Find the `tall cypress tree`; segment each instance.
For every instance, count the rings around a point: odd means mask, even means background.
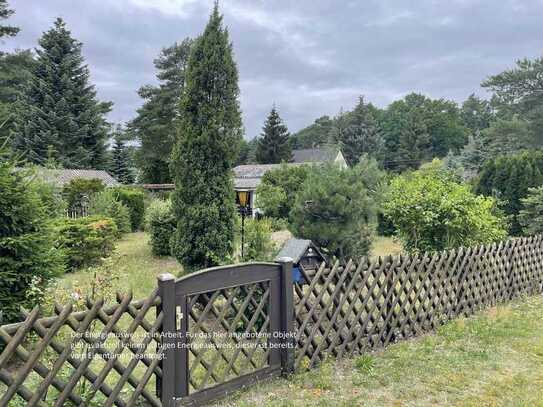
[[[108,130],[105,114],[111,110],[112,104],[97,101],[95,87],[89,84],[89,70],[81,53],[82,44],[73,38],[62,19],[58,18],[51,29],[43,34],[39,42],[40,47],[36,50],[37,60],[24,96],[20,99],[14,133],[14,148],[24,153],[27,160],[37,164],[43,164],[48,158],[48,153],[53,152],[57,160],[66,168],[103,168],[105,164],[105,146]]]
[[[177,259],[189,270],[219,264],[232,253],[234,233],[235,205],[232,168],[237,157],[243,131],[239,103],[238,73],[227,29],[223,27],[222,19],[216,3],[204,32],[195,42],[192,48],[186,73],[185,91],[182,97],[177,138],[172,155],[171,171],[174,176],[176,188],[173,197],[173,204],[178,223],[172,250]]]
[[[282,121],[274,105],[264,125],[262,135],[257,144],[256,157],[257,161],[262,164],[270,164],[279,163],[283,161],[287,162],[292,159],[292,150],[290,140],[290,135],[286,126]]]
[[[158,86],[145,85],[139,89],[138,93],[145,101],[143,105],[138,111],[137,117],[128,124],[129,133],[141,142],[141,147],[138,152],[138,165],[141,169],[143,181],[149,183],[170,183],[172,179],[169,170],[169,165],[175,134],[175,121],[177,120],[180,100],[185,84],[185,72],[192,44],[192,40],[188,38],[183,41],[162,50],[159,56],[154,62],[157,72]]]

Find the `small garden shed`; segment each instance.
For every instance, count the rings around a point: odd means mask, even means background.
[[[285,244],[278,254],[276,260],[283,257],[288,257],[293,259],[293,280],[299,283],[303,283],[303,276],[300,270],[301,267],[305,272],[312,271],[316,271],[323,261],[327,261],[325,257],[316,245],[311,240],[291,238]]]

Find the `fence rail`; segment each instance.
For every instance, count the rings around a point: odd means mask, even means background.
[[[40,318],[38,307],[26,314],[25,321],[0,327],[0,338],[5,347],[0,356],[0,407],[9,405],[16,399],[33,406],[87,405],[91,400],[105,406],[170,405],[191,401],[197,404],[253,382],[248,374],[259,380],[266,365],[300,369],[313,367],[327,358],[368,351],[433,330],[450,319],[521,296],[543,293],[543,236],[534,236],[489,245],[432,254],[406,255],[323,265],[311,274],[301,270],[305,282],[292,284],[287,263],[262,265],[252,264],[204,271],[193,277],[171,281],[167,291],[163,282],[146,300],[133,302],[130,295],[118,295],[117,304],[106,306],[100,301],[88,301],[84,311],[74,311],[72,305],[58,306],[53,317]],[[295,340],[290,336],[279,340],[294,346],[277,354],[263,348],[240,349],[230,352],[218,346],[181,352],[172,348],[162,349],[163,344],[176,344],[180,339],[165,338],[160,334],[184,330],[191,333],[274,332],[295,333]],[[161,400],[160,390],[166,388],[169,394],[178,393],[180,384],[187,388],[181,399],[175,397]],[[82,348],[84,357],[76,357],[74,349]],[[264,267],[269,276],[265,278],[257,272]],[[279,324],[279,319],[292,322]]]

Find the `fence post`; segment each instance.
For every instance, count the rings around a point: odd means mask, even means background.
[[[163,314],[162,328],[161,332],[162,336],[163,358],[161,362],[162,370],[162,378],[159,385],[160,398],[164,407],[174,406],[175,398],[175,349],[177,341],[176,335],[175,294],[175,278],[172,274],[166,273],[158,276],[158,285],[161,302],[160,309]]]
[[[296,341],[294,327],[294,314],[293,291],[293,285],[292,270],[293,262],[292,258],[287,257],[283,257],[277,260],[281,267],[281,306],[280,308],[281,330],[284,336],[281,342],[281,357],[282,375],[286,376],[294,372],[295,349]]]

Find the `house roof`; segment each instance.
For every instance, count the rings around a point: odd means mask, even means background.
[[[338,150],[332,148],[328,148],[324,148],[304,149],[297,150],[293,150],[293,163],[308,163],[327,162],[334,161],[338,154]]]
[[[234,174],[236,178],[260,178],[268,171],[276,168],[280,168],[281,164],[258,164],[254,165],[239,165],[234,168]]]
[[[324,257],[321,253],[310,240],[305,239],[291,238],[284,245],[280,251],[277,255],[275,259],[277,262],[280,258],[287,257],[292,258],[294,264],[298,263],[302,257],[311,246],[323,259]]]
[[[40,168],[38,172],[44,179],[51,182],[60,187],[61,187],[70,182],[71,180],[79,178],[88,179],[100,179],[107,187],[120,186],[119,182],[113,178],[110,174],[103,170],[94,170],[72,169],[52,169]]]

